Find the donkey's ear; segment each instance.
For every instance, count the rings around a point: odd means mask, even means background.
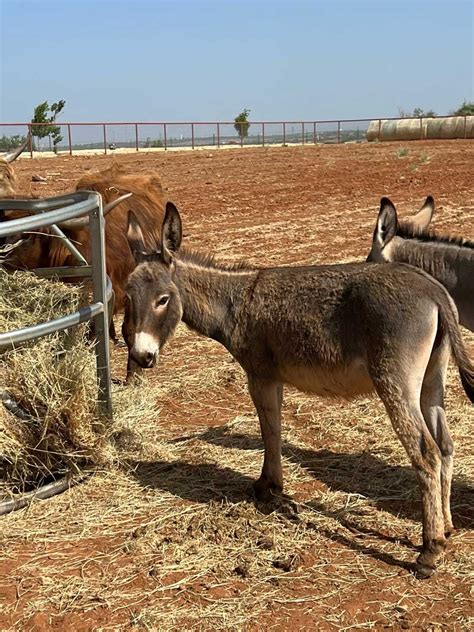
[[[408,224],[414,229],[418,231],[422,231],[427,229],[432,219],[434,213],[435,207],[434,200],[432,196],[428,196],[419,212],[407,219]]]
[[[172,254],[178,252],[182,239],[182,224],[179,212],[176,207],[172,202],[168,202],[166,206],[165,216],[163,221],[161,238],[162,242],[161,247],[161,253],[165,263],[169,264],[171,262]]]
[[[133,211],[129,210],[128,217],[127,239],[129,244],[130,249],[137,265],[145,259],[146,255],[143,232]]]
[[[389,243],[396,233],[398,225],[398,221],[396,209],[392,202],[388,198],[384,197],[381,200],[380,208],[375,231],[375,236],[382,245]]]

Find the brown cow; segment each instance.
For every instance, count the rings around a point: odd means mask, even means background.
[[[129,248],[126,236],[129,210],[133,210],[144,227],[152,243],[160,229],[163,218],[166,201],[164,192],[158,176],[154,173],[132,174],[117,163],[101,171],[88,173],[77,182],[76,190],[94,190],[102,195],[104,206],[109,205],[128,192],[133,195],[128,199],[119,203],[113,212],[107,215],[105,223],[106,266],[115,294],[115,303],[114,314],[123,309],[124,291],[128,276],[135,266],[135,262]],[[8,237],[8,243],[23,241],[9,252],[2,263],[10,269],[30,269],[41,267],[76,265],[76,261],[60,240],[51,234],[49,229],[45,228],[27,236],[25,234]],[[86,217],[78,220],[70,220],[59,226],[73,242],[86,259],[90,261],[90,238]],[[18,211],[6,211],[4,219],[12,219],[24,214]]]

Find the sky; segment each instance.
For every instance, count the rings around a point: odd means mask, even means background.
[[[0,0],[0,122],[20,122],[30,120],[34,106],[43,101],[66,100],[62,121],[204,121],[231,120],[244,108],[250,108],[250,120],[302,120],[396,116],[400,107],[407,111],[419,107],[444,114],[457,107],[464,99],[473,100],[474,47],[474,0],[380,0],[376,1],[204,0]]]

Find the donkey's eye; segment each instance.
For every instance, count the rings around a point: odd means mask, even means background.
[[[168,303],[170,297],[167,295],[162,295],[164,296],[160,296],[155,302],[155,309],[164,306]]]

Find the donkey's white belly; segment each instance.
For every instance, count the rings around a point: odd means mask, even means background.
[[[280,377],[282,381],[295,387],[304,392],[317,394],[326,397],[340,397],[348,399],[374,391],[374,386],[363,360],[353,361],[349,366],[332,369],[326,369],[319,367],[301,367],[288,365],[280,368]]]

